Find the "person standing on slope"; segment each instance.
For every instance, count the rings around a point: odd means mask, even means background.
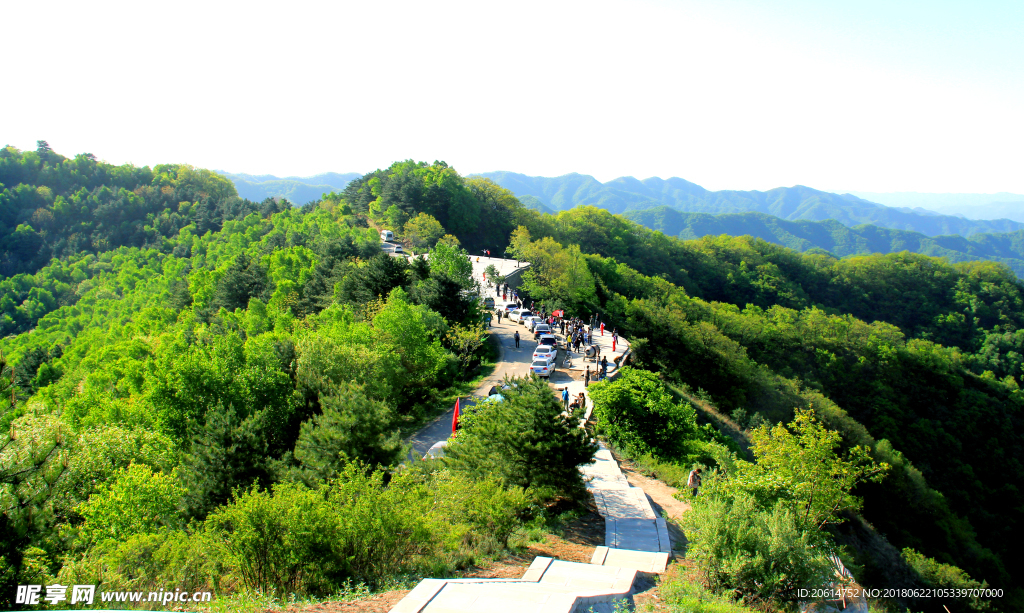
[[[692,490],[692,496],[697,496],[699,488],[701,484],[701,468],[696,468],[689,473],[687,484],[687,487]]]

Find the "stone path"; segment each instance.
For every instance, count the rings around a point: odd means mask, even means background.
[[[672,548],[666,520],[657,516],[647,496],[641,488],[630,485],[607,447],[601,442],[593,464],[581,467],[587,482],[587,488],[593,494],[600,513],[606,520],[606,546],[611,552],[595,551],[595,560],[600,556],[605,556],[603,563],[609,564],[623,555],[614,550],[627,550],[632,553],[649,552],[657,555],[637,556],[632,557],[644,560],[663,571]]]

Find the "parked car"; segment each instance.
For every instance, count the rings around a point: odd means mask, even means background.
[[[552,361],[552,362],[556,359],[557,349],[549,345],[538,345],[535,350],[532,357],[533,361],[543,360]]]
[[[522,320],[522,323],[532,332],[535,326],[544,320],[538,316],[534,315],[534,316],[529,317]]]
[[[526,317],[530,317],[534,316],[534,313],[526,309],[517,309],[510,312],[509,318],[513,321],[522,322],[522,319]]]
[[[549,324],[545,323],[537,323],[533,328],[534,338],[539,339],[543,335],[547,334],[551,334],[551,329]]]
[[[422,459],[426,460],[434,458],[443,458],[445,455],[445,448],[448,441],[438,441],[431,446],[424,455]]]
[[[488,296],[483,299],[483,303],[485,308],[490,309],[494,309],[495,305],[495,301],[493,297]]]
[[[539,338],[539,346],[549,346],[555,348],[557,351],[558,344],[557,339],[554,335],[550,334],[542,334]]]
[[[554,360],[550,362],[542,359],[543,360],[536,360],[531,364],[531,369],[534,374],[540,377],[550,377],[551,373],[555,371],[555,365]]]

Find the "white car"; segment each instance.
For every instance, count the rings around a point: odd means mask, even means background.
[[[432,445],[425,454],[422,459],[425,460],[436,458],[443,458],[445,455],[445,448],[448,441],[439,441]]]
[[[557,354],[557,349],[548,345],[538,345],[533,354],[532,359],[535,362],[541,360],[545,360],[551,362],[555,361]]]
[[[558,342],[557,344],[557,339],[554,335],[550,334],[541,334],[538,341],[540,346],[549,346],[557,350]]]
[[[554,361],[548,361],[544,359],[536,360],[531,364],[531,369],[534,374],[540,377],[550,377],[551,373],[555,371],[555,365]]]
[[[529,317],[534,316],[534,313],[526,309],[517,309],[512,311],[509,315],[510,320],[520,322],[525,317]]]
[[[531,331],[533,330],[534,326],[542,322],[544,320],[540,317],[535,315],[526,318],[522,318],[521,322]]]
[[[533,326],[532,330],[534,334],[535,339],[539,339],[543,335],[548,335],[552,334],[552,332],[549,324],[541,322]]]

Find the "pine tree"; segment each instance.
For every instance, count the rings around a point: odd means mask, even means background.
[[[501,401],[487,401],[474,410],[467,411],[462,421],[463,426],[456,437],[450,441],[446,451],[447,460],[453,470],[464,471],[478,479],[493,473],[505,484],[535,489],[543,497],[564,496],[575,499],[584,487],[578,466],[592,462],[597,447],[584,429],[578,427],[578,417],[565,415],[562,407],[545,381],[532,377],[528,379],[507,380]]]

